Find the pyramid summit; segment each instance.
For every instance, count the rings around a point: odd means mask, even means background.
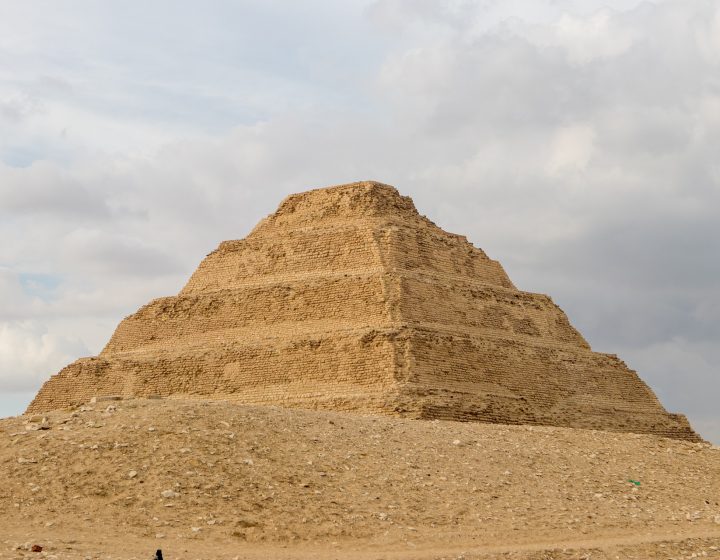
[[[653,434],[696,441],[700,439],[682,415],[667,413],[648,386],[616,356],[595,352],[548,296],[517,290],[499,263],[461,236],[446,232],[418,213],[412,201],[387,184],[360,182],[290,195],[244,239],[224,242],[205,258],[178,295],[154,300],[123,320],[100,355],[74,362],[47,381],[28,408],[29,413],[73,406],[102,395],[188,397],[232,400],[244,403],[348,411],[415,418],[558,426]]]

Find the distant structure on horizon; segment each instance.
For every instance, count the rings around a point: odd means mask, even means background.
[[[684,415],[667,413],[649,387],[615,355],[595,353],[548,296],[517,290],[501,266],[461,236],[445,232],[415,210],[414,203],[391,186],[375,182],[359,182],[290,195],[243,240],[227,241],[206,257],[178,295],[156,299],[122,321],[100,356],[79,359],[48,380],[29,406],[28,413],[79,405],[94,396],[163,396],[226,399],[245,403],[379,414],[412,418],[558,426],[651,434],[700,442]]]

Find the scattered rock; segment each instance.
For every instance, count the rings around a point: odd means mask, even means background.
[[[33,544],[30,550],[33,552],[42,552],[43,548],[42,546],[37,544]]]
[[[704,448],[689,456],[689,444],[646,436],[630,440],[619,434],[543,427],[530,432],[521,427],[421,422],[342,415],[343,431],[328,429],[328,414],[296,410],[261,409],[233,403],[203,404],[176,400],[166,402],[141,400],[131,410],[123,404],[101,430],[84,425],[89,418],[98,421],[107,404],[73,419],[71,432],[59,431],[58,419],[69,414],[47,414],[53,430],[45,432],[24,431],[26,417],[0,420],[0,467],[9,471],[0,493],[0,558],[67,558],[99,557],[84,536],[66,552],[74,522],[57,515],[71,509],[93,539],[114,538],[116,544],[132,532],[154,542],[210,539],[232,534],[253,546],[259,543],[317,542],[326,547],[340,530],[351,539],[359,535],[377,535],[399,544],[414,534],[421,541],[445,546],[444,534],[481,534],[504,539],[599,539],[629,525],[640,533],[671,528],[682,536],[683,526],[701,534],[720,531],[718,451]],[[682,555],[669,541],[663,555],[639,548],[620,558],[687,558],[719,540],[695,540]],[[627,482],[627,471],[646,473],[641,488]],[[10,554],[8,547],[30,539],[28,548]],[[146,558],[132,543],[124,557]],[[222,421],[226,421],[237,433],[231,444]],[[451,537],[453,551],[467,542],[461,537]],[[29,551],[33,543],[42,543],[40,555]],[[557,558],[581,558],[585,550]],[[367,437],[380,433],[380,446]],[[9,437],[19,427],[25,437]]]

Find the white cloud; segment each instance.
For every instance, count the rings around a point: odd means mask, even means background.
[[[574,64],[585,64],[595,60],[612,58],[627,52],[632,46],[638,35],[634,29],[623,26],[619,18],[613,18],[613,13],[608,10],[601,10],[587,17],[579,17],[568,14],[564,14],[555,22],[550,25],[540,26],[528,34],[528,38],[540,47],[556,47],[562,49],[568,60]]]
[[[585,170],[593,154],[595,134],[593,127],[585,124],[575,124],[562,127],[555,132],[550,145],[550,152],[546,169],[551,176],[556,176],[566,172],[577,172]]]
[[[0,322],[0,383],[5,393],[38,388],[41,382],[47,378],[49,373],[58,371],[79,355],[87,353],[87,349],[77,338],[48,333],[43,324],[37,321],[22,321],[12,323]]]

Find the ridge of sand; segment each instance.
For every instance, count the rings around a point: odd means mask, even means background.
[[[720,448],[709,445],[651,436],[563,428],[427,421],[243,405],[226,401],[132,399],[98,402],[75,409],[0,420],[0,558],[40,557],[23,547],[41,543],[48,558],[150,558],[155,548],[164,548],[167,558],[483,558],[561,559],[570,558],[689,558],[693,554],[720,558]]]

